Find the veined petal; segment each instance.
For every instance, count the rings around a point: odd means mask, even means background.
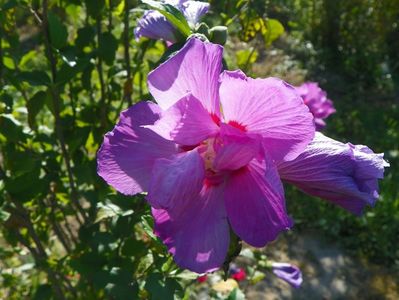
[[[240,71],[224,71],[221,76],[220,96],[225,122],[237,122],[246,128],[249,133],[256,133],[262,135],[264,139],[264,145],[270,155],[276,160],[284,159],[291,160],[299,155],[313,138],[315,130],[313,116],[298,94],[295,89],[283,81],[275,78],[259,79],[254,79],[247,77]]]
[[[216,155],[213,164],[214,169],[219,170],[236,170],[246,165],[255,157],[259,154],[261,148],[260,147],[261,143],[257,138],[250,137],[240,130],[233,127],[227,124],[222,123],[221,126],[219,141],[223,144],[216,147]]]
[[[149,102],[139,102],[121,113],[119,122],[112,131],[106,134],[102,145],[97,154],[97,172],[107,183],[123,194],[132,195],[147,190],[152,168],[156,159],[168,157],[178,152],[174,143],[164,139],[149,129],[139,127],[145,124],[152,124],[159,118],[160,110],[158,106]]]
[[[199,19],[208,12],[210,5],[209,3],[197,1],[193,1],[189,0],[190,1],[185,1],[181,6],[181,10],[188,23],[194,26],[198,23]]]
[[[222,65],[222,53],[223,49],[221,46],[209,43],[205,43],[195,38],[191,38],[179,52],[148,74],[148,85],[151,93],[162,109],[166,110],[188,93],[190,93],[201,102],[204,107],[211,113],[218,115],[220,114],[218,90],[219,84],[218,80]]]
[[[134,33],[137,40],[141,37],[146,37],[152,39],[162,39],[173,43],[177,41],[176,36],[177,33],[176,30],[162,14],[157,11],[151,10],[145,12],[143,16],[139,19],[137,23],[137,27],[135,28]]]
[[[374,205],[378,197],[378,179],[383,178],[384,167],[390,166],[383,160],[383,154],[375,154],[368,147],[360,145],[344,144],[329,138],[320,133],[316,133],[315,139],[309,145],[302,154],[292,161],[279,163],[278,168],[281,178],[286,181],[293,184],[308,194],[326,199],[342,207],[355,214],[361,214],[366,205]]]
[[[204,162],[196,149],[186,152],[180,153],[170,158],[158,159],[155,163],[153,169],[147,198],[150,204],[155,208],[173,209],[178,206],[184,206],[185,203],[190,200],[197,197],[202,188],[205,174]]]
[[[190,94],[187,94],[162,114],[162,117],[153,125],[145,126],[167,139],[172,140],[181,145],[196,145],[198,144],[207,138],[217,133],[219,129],[209,113],[202,105],[200,101]]]
[[[229,228],[224,207],[223,199],[223,190],[221,186],[218,187],[203,188],[199,197],[191,199],[190,205],[186,205],[185,210],[179,210],[177,214],[170,211],[159,209],[151,209],[155,220],[155,232],[163,241],[173,255],[176,263],[179,267],[188,269],[194,272],[201,273],[210,272],[215,270],[222,266],[226,256],[229,244]]]
[[[233,173],[226,183],[225,190],[225,202],[228,218],[233,231],[243,240],[249,244],[256,247],[262,247],[267,243],[274,240],[281,231],[289,229],[293,224],[287,215],[285,207],[284,190],[274,165],[269,159],[268,161],[258,161],[256,158],[245,167]]]

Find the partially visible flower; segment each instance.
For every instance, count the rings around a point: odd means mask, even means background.
[[[315,119],[316,129],[320,130],[324,128],[326,124],[323,119],[325,119],[332,114],[336,112],[332,101],[327,98],[327,93],[319,87],[318,82],[305,82],[300,86],[296,88],[298,92],[314,116]]]
[[[244,269],[243,268],[239,268],[237,269],[233,269],[229,272],[231,272],[231,278],[235,279],[237,281],[242,281],[246,279],[246,273]]]
[[[208,278],[206,274],[205,275],[199,276],[197,279],[197,280],[199,283],[203,283],[207,281]]]
[[[224,71],[221,75],[223,47],[191,38],[182,49],[148,75],[149,90],[159,104],[140,102],[122,113],[119,122],[111,132],[107,134],[98,153],[98,174],[121,193],[132,195],[144,191],[148,192],[147,199],[151,205],[156,235],[160,237],[179,266],[200,273],[210,272],[219,268],[225,260],[230,241],[230,229],[244,241],[255,247],[261,247],[275,239],[280,232],[290,228],[293,224],[286,211],[283,187],[277,171],[276,161],[295,159],[313,138],[315,131],[313,117],[293,87],[276,78],[252,79],[240,71]]]
[[[180,34],[177,30],[160,12],[152,10],[147,10],[144,14],[137,22],[137,26],[134,31],[136,39],[142,37],[146,37],[152,39],[161,39],[168,42],[173,43],[177,42]],[[208,12],[209,8],[209,3],[197,1],[185,0],[163,0],[162,2],[173,6],[180,10],[190,26],[194,28],[202,16]]]
[[[298,156],[295,160],[283,162],[278,165],[279,174],[283,180],[293,184],[310,195],[326,199],[342,207],[355,214],[360,215],[366,205],[373,206],[378,198],[378,179],[383,179],[384,168],[390,166],[383,158],[383,154],[376,154],[366,146],[360,145],[354,145],[350,143],[345,144],[327,137],[317,131],[314,139],[308,146],[303,153]]]
[[[295,288],[299,288],[301,285],[303,281],[302,274],[301,270],[296,266],[288,263],[278,263],[274,262],[273,264],[272,262],[272,271],[276,276],[285,281]]]

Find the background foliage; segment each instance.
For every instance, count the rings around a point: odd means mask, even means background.
[[[138,101],[151,98],[146,89],[146,73],[156,65],[166,49],[164,43],[144,39],[135,41],[132,30],[145,7],[134,0],[6,0],[0,2],[0,257],[0,298],[15,299],[161,299],[188,298],[197,277],[191,273],[177,269],[164,247],[153,235],[149,208],[142,196],[125,197],[110,189],[96,174],[96,153],[105,132],[111,130],[121,110]],[[306,78],[319,81],[333,99],[338,112],[328,120],[327,134],[340,140],[366,144],[377,152],[385,152],[391,167],[382,185],[381,200],[361,218],[356,218],[337,208],[291,189],[287,191],[289,213],[295,217],[297,232],[311,228],[340,240],[342,244],[369,259],[398,269],[399,255],[396,245],[399,234],[399,198],[398,193],[399,135],[399,53],[399,0],[370,0],[336,1],[322,0],[270,1],[224,0],[211,2],[211,11],[205,19],[211,25],[227,25],[230,33],[225,58],[230,68],[239,67],[254,75],[282,77],[296,85]],[[240,298],[237,292],[230,299]]]

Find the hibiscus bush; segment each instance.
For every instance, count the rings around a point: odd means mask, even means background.
[[[361,251],[372,241],[374,245],[363,253],[369,258],[394,267],[399,258],[395,243],[399,226],[397,187],[398,143],[398,107],[393,100],[398,72],[395,53],[382,46],[379,51],[368,45],[359,25],[344,15],[341,19],[359,31],[339,28],[340,37],[326,41],[316,33],[333,27],[326,1],[314,1],[314,9],[324,12],[311,24],[299,15],[301,10],[311,15],[310,1],[260,1],[110,0],[4,0],[0,5],[0,299],[196,299],[200,297],[220,299],[244,299],[244,288],[274,275],[298,289],[303,280],[300,269],[288,261],[271,262],[260,249],[297,224],[299,229],[317,227],[321,233],[343,238],[343,243]],[[373,43],[384,45],[396,31],[380,28]],[[347,42],[358,50],[365,46],[372,59],[351,54]],[[290,54],[273,65],[267,60],[280,51]],[[326,70],[333,54],[343,59],[342,64]],[[360,100],[366,95],[376,96],[373,110]],[[307,76],[293,76],[292,64],[301,65]],[[345,3],[330,13],[345,11],[356,16]],[[362,77],[354,81],[354,69],[360,65]],[[372,74],[363,74],[377,65],[380,69]],[[244,268],[239,256],[250,262]],[[382,9],[378,4],[374,5],[379,17]],[[397,15],[390,11],[388,17],[392,21]],[[213,289],[203,283],[212,281]]]

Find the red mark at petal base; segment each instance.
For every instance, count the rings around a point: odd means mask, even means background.
[[[246,132],[247,131],[246,126],[241,124],[241,123],[238,122],[233,120],[234,121],[229,121],[228,124],[229,125],[238,129],[244,132]]]

